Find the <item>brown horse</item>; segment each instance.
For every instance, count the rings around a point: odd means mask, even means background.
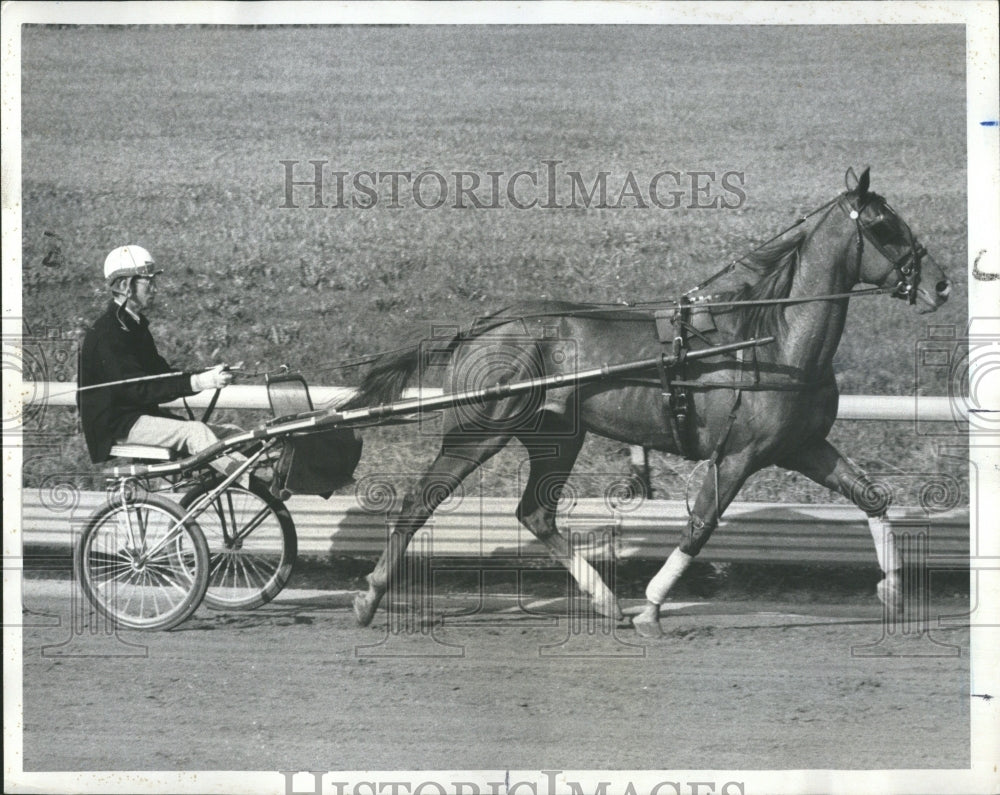
[[[712,461],[695,498],[681,542],[646,589],[647,604],[632,622],[642,635],[659,636],[659,605],[693,557],[698,554],[748,476],[771,464],[794,470],[846,496],[867,514],[884,578],[877,595],[895,610],[900,610],[898,562],[883,521],[889,502],[875,485],[826,440],[837,412],[838,394],[832,364],[847,317],[848,293],[860,282],[908,301],[920,312],[933,311],[947,299],[950,287],[945,275],[883,198],[869,191],[868,169],[846,191],[813,213],[792,231],[744,258],[760,280],[734,293],[710,297],[698,306],[704,320],[690,342],[696,348],[773,335],[775,343],[753,349],[749,356],[720,355],[689,363],[682,377],[688,385],[689,417],[681,445],[662,404],[662,386],[655,373],[649,378],[622,377],[446,410],[440,452],[423,478],[405,497],[386,549],[353,606],[360,625],[370,624],[390,579],[401,575],[402,557],[412,536],[466,477],[516,437],[530,455],[529,477],[516,516],[568,568],[599,614],[622,617],[615,598],[596,572],[556,529],[557,500],[588,432],[657,450]],[[385,356],[369,371],[351,407],[395,400],[419,371],[444,361],[445,390],[452,392],[655,356],[662,351],[652,312],[544,301],[502,311],[467,331]]]

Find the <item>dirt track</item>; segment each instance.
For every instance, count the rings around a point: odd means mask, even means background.
[[[566,600],[546,600],[532,615],[512,609],[515,602],[488,597],[482,611],[475,610],[476,598],[453,596],[443,606],[446,619],[390,635],[383,610],[367,631],[354,627],[346,595],[303,596],[247,614],[218,614],[203,609],[179,630],[161,634],[126,634],[129,647],[106,635],[71,635],[68,604],[50,593],[26,594],[27,620],[38,624],[50,621],[42,614],[61,615],[62,627],[26,627],[24,638],[24,770],[137,770],[960,768],[969,765],[968,633],[966,629],[935,629],[928,637],[898,627],[875,648],[896,653],[891,658],[851,655],[884,636],[878,606],[701,603],[673,610],[662,622],[669,636],[663,642],[638,643],[630,629],[571,633],[566,618]],[[961,656],[924,656],[954,643]],[[69,652],[105,655],[70,658]]]

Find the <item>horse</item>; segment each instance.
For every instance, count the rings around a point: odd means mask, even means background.
[[[759,278],[735,291],[708,297],[698,309],[711,315],[690,345],[711,346],[771,336],[775,342],[755,348],[750,356],[714,355],[686,365],[688,413],[682,438],[663,405],[663,378],[621,376],[444,410],[440,451],[422,478],[404,497],[384,551],[352,605],[359,626],[369,625],[392,578],[401,577],[403,555],[412,537],[467,476],[516,438],[527,448],[530,462],[527,482],[515,516],[572,575],[599,615],[624,619],[616,599],[597,572],[557,529],[555,518],[558,499],[588,432],[622,442],[708,462],[679,543],[646,587],[646,603],[631,623],[642,637],[660,637],[659,606],[717,526],[721,516],[750,475],[771,464],[796,471],[851,500],[867,517],[883,577],[875,593],[895,613],[901,612],[900,560],[885,519],[889,501],[885,491],[825,439],[835,420],[839,397],[832,362],[844,329],[849,302],[858,284],[875,285],[867,290],[904,299],[921,313],[934,311],[947,300],[951,287],[945,274],[883,197],[869,190],[869,168],[859,178],[849,168],[843,193],[743,259]],[[654,312],[641,308],[542,300],[502,310],[467,329],[384,355],[367,372],[355,397],[344,408],[390,402],[433,363],[454,392],[508,379],[514,381],[655,356],[663,351]]]

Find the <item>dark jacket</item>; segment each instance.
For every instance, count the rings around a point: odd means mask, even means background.
[[[95,463],[108,460],[112,445],[126,436],[134,423],[142,415],[175,417],[170,413],[160,408],[158,404],[195,394],[190,388],[190,373],[183,373],[161,379],[77,392],[77,403],[90,456]],[[81,351],[78,382],[81,387],[151,375],[169,373],[174,370],[158,353],[144,316],[137,322],[129,312],[112,302],[86,334]]]

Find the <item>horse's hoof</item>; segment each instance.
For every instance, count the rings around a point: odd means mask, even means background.
[[[891,575],[886,577],[877,584],[876,590],[878,598],[886,607],[891,615],[898,617],[904,615],[902,589],[897,577]]]
[[[612,596],[610,599],[604,598],[592,597],[592,607],[596,613],[605,617],[611,618],[617,621],[622,621],[625,617],[616,599]]]
[[[359,592],[354,598],[353,603],[353,608],[358,626],[364,627],[369,625],[373,619],[378,607],[381,595],[368,590],[368,592]]]
[[[589,595],[591,603],[591,608],[599,615],[619,621],[624,620],[624,615],[613,592],[602,584],[592,591],[586,590],[583,591]]]
[[[633,626],[638,634],[642,637],[652,639],[659,639],[665,637],[660,625],[658,617],[651,619],[647,619],[641,616],[634,616],[632,619]]]

